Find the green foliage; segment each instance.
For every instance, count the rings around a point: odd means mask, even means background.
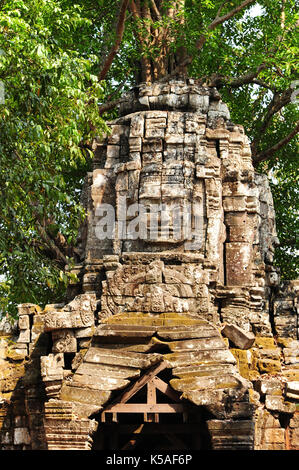
[[[267,0],[261,0],[255,3],[261,7],[257,10],[252,9],[233,18],[209,34],[209,39],[204,46],[201,54],[195,56],[190,72],[195,77],[209,77],[216,73],[228,78],[227,85],[220,88],[223,101],[229,106],[232,121],[243,125],[252,143],[258,142],[257,151],[261,152],[275,145],[291,132],[299,118],[298,103],[290,102],[272,117],[267,128],[261,130],[275,94],[282,95],[298,78],[298,36],[296,26],[298,19],[298,1],[292,0],[284,3],[284,19],[282,24],[282,2]],[[276,213],[276,223],[280,247],[276,249],[275,264],[280,268],[283,279],[298,279],[299,271],[298,217],[299,207],[298,174],[298,139],[295,138],[273,155],[268,161],[258,165],[258,171],[268,174],[271,185]],[[247,84],[234,88],[229,85],[233,80],[257,69],[263,63],[265,67],[258,76],[259,82]],[[190,26],[193,20],[194,9],[190,9]]]
[[[15,305],[20,302],[30,302],[43,303],[62,295],[68,280],[59,276],[60,269],[42,235],[45,227],[49,237],[54,239],[59,231],[71,246],[74,241],[84,213],[79,203],[80,189],[90,161],[90,156],[87,150],[82,151],[80,144],[92,137],[91,124],[100,134],[105,128],[105,122],[99,117],[97,102],[102,99],[103,91],[94,72],[99,59],[94,55],[85,58],[79,51],[74,37],[79,36],[79,31],[90,26],[90,20],[85,18],[79,6],[70,4],[66,7],[63,2],[48,0],[12,1],[6,1],[0,13],[0,48],[2,52],[0,59],[0,76],[5,88],[5,102],[0,105],[0,182],[2,190],[0,197],[0,244],[1,256],[0,273],[5,275],[5,282],[1,287],[0,302],[4,302],[11,313],[15,312]],[[50,220],[49,231],[46,224]]]
[[[271,186],[276,214],[276,224],[280,246],[276,248],[275,257],[275,264],[280,267],[282,279],[286,280],[291,279],[298,279],[299,275],[299,200],[298,193],[299,183],[298,160],[298,148],[296,141],[292,141],[288,146],[286,155],[286,149],[283,149],[275,155],[275,160],[267,163],[267,169],[270,173]]]

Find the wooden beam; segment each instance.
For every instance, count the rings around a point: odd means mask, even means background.
[[[157,403],[156,400],[156,388],[153,382],[153,380],[151,380],[151,381],[147,383],[147,403],[152,405]]]
[[[154,366],[150,369],[132,385],[116,400],[105,408],[106,409],[102,412],[110,410],[115,404],[120,403],[125,403],[133,396],[142,388],[157,374],[169,366],[167,362],[163,361],[162,362]]]
[[[153,381],[155,379],[153,379],[147,383],[147,404],[154,405],[156,405],[157,401],[156,400],[156,388]],[[158,423],[159,421],[159,414],[157,413],[153,413],[149,414],[145,414],[145,422],[154,422]]]
[[[165,382],[158,377],[156,375],[152,380],[156,388],[166,395],[171,399],[176,402],[181,402],[180,395],[180,394],[175,391]]]
[[[173,404],[168,403],[164,404],[156,404],[152,405],[144,403],[119,403],[110,406],[109,409],[105,409],[101,414],[112,413],[184,413],[188,411],[194,411],[194,406],[190,406],[182,404],[173,403]]]

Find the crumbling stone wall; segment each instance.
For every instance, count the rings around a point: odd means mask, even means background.
[[[147,86],[141,85],[125,96],[120,109],[120,117],[111,123],[111,135],[94,142],[94,170],[88,176],[84,196],[88,218],[81,235],[82,264],[74,267],[80,282],[70,286],[67,304],[48,305],[43,311],[36,305],[24,304],[19,307],[19,337],[13,347],[3,338],[0,353],[0,421],[2,448],[90,449],[97,424],[93,418],[118,393],[154,364],[165,361],[171,373],[170,386],[181,394],[181,398],[205,409],[212,449],[298,449],[298,301],[298,281],[279,284],[279,274],[273,266],[274,248],[278,244],[272,196],[266,176],[257,174],[252,165],[249,142],[242,127],[231,123],[228,109],[215,88],[200,87],[192,80],[172,80]],[[113,236],[102,237],[103,209],[114,208],[115,220]],[[148,216],[154,206],[158,212],[162,206],[171,230],[159,223],[153,232]],[[143,237],[135,236],[137,225],[134,212],[127,209],[134,204],[147,209],[138,220],[143,227]],[[177,220],[172,209],[178,207],[181,228],[188,226],[190,230],[175,231]],[[183,219],[187,211],[190,219]]]

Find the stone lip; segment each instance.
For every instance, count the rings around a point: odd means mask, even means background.
[[[131,90],[124,94],[119,109],[120,117],[133,112],[148,110],[177,110],[207,114],[210,113],[212,118],[214,113],[218,117],[222,117],[226,120],[230,120],[230,114],[227,105],[222,102],[218,90],[214,87],[205,86],[196,83],[196,80],[183,78],[172,79],[167,82],[155,82],[151,84],[142,83],[135,87]]]

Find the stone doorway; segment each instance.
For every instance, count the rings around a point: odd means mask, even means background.
[[[98,430],[93,440],[93,450],[126,450],[130,451],[147,450],[203,450],[209,448],[209,435],[203,417],[203,407],[194,406],[186,400],[180,400],[180,395],[167,384],[171,376],[167,363],[163,361],[159,364],[152,367],[148,370],[125,391],[104,408],[97,418],[99,422]]]

